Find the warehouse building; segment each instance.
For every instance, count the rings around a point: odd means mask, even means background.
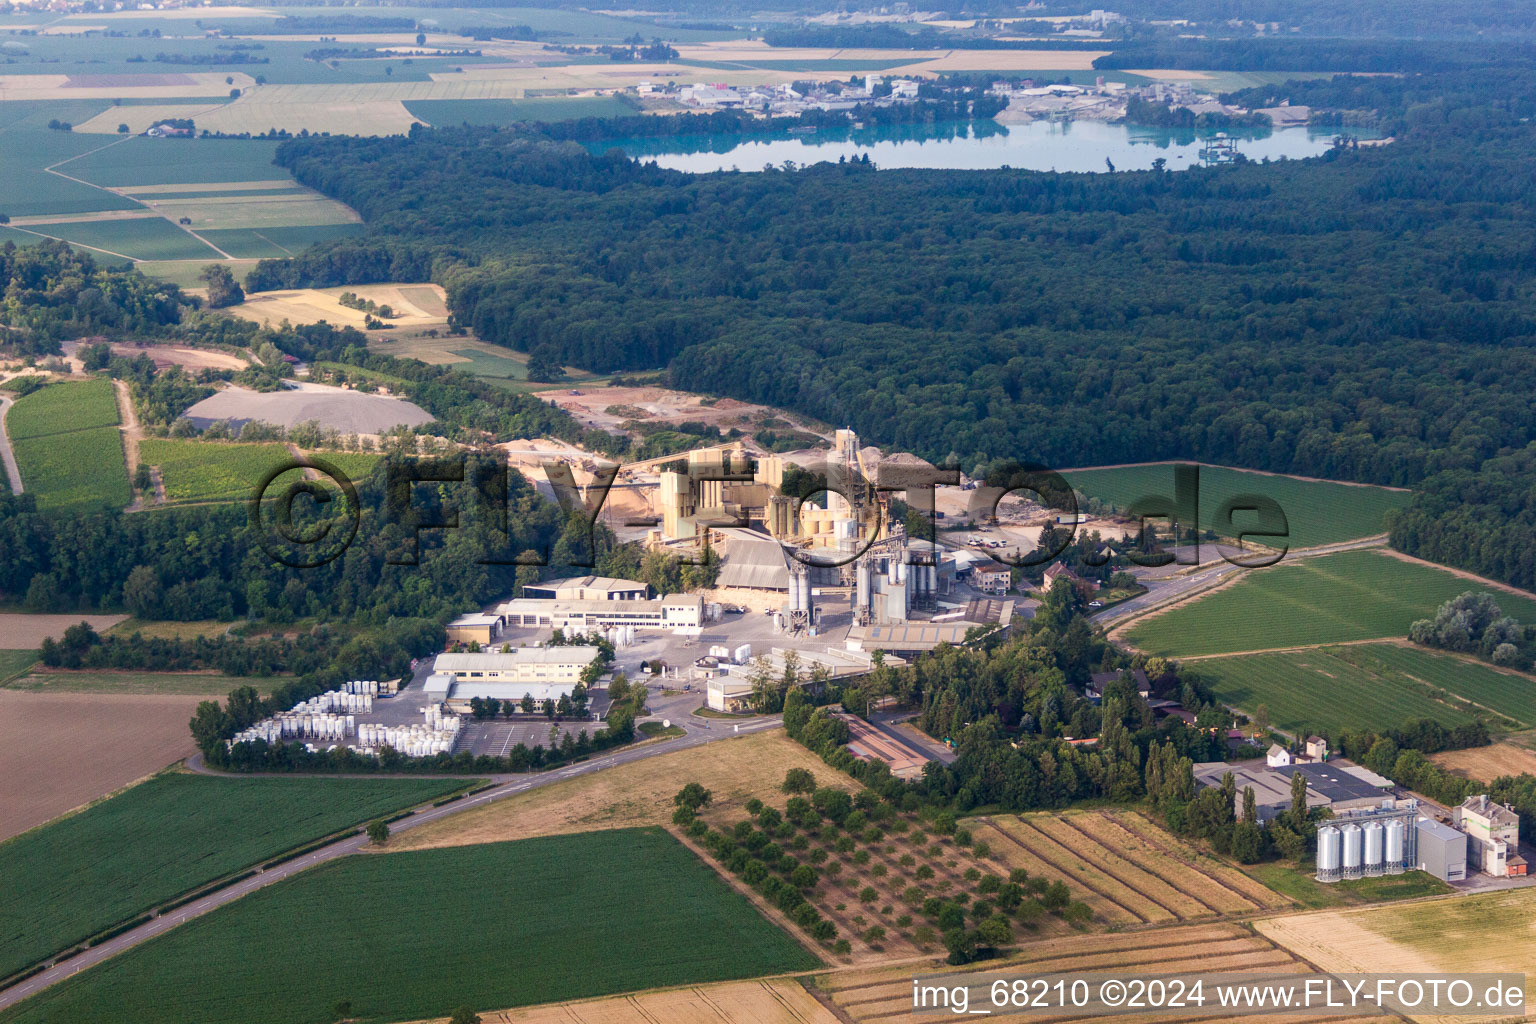
[[[517,648],[506,653],[488,652],[438,655],[424,686],[429,701],[447,704],[450,711],[467,711],[472,698],[492,698],[506,702],[518,702],[527,694],[541,707],[545,701],[558,701],[561,696],[569,697],[599,652],[591,645],[537,648]]]
[[[1266,823],[1291,807],[1291,779],[1277,771],[1259,767],[1242,767],[1219,761],[1194,764],[1193,773],[1197,784],[1206,788],[1220,787],[1224,774],[1232,773],[1236,786],[1234,811],[1241,816],[1245,789],[1253,789],[1260,823]],[[1330,802],[1325,796],[1312,788],[1309,782],[1306,795],[1308,809],[1329,806]]]
[[[702,598],[696,595],[678,594],[652,600],[616,600],[521,598],[505,602],[496,609],[509,626],[585,631],[615,627],[632,627],[638,630],[678,631],[699,628],[703,625],[704,607]]]
[[[1274,771],[1284,777],[1287,787],[1292,774],[1299,773],[1305,776],[1309,790],[1314,790],[1326,799],[1328,805],[1336,812],[1353,809],[1379,807],[1384,798],[1391,795],[1369,781],[1355,775],[1336,763],[1312,763],[1308,762],[1277,767]]]
[[[1468,839],[1467,835],[1445,824],[1421,817],[1416,824],[1418,835],[1418,868],[1444,881],[1464,881],[1467,875],[1468,853]]]

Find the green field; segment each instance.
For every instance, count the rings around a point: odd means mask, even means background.
[[[457,126],[461,124],[505,126],[525,121],[554,121],[584,118],[605,118],[629,116],[637,113],[636,108],[615,97],[546,97],[515,100],[494,99],[482,100],[409,100],[404,105],[409,113],[435,127]]]
[[[55,237],[100,251],[100,255],[123,257],[136,260],[199,260],[214,261],[222,258],[218,252],[169,220],[156,216],[129,219],[48,223],[35,222],[27,225],[29,230]]]
[[[103,145],[102,136],[85,136],[46,129],[46,124],[51,118],[81,123],[110,106],[106,101],[16,101],[0,103],[0,180],[5,186],[0,192],[0,212],[13,217],[136,208],[135,202],[46,171],[47,166],[77,157]]]
[[[112,187],[275,180],[287,177],[286,171],[272,163],[277,141],[228,139],[160,139],[132,136],[71,161],[59,168],[72,176],[103,186]]]
[[[236,258],[280,258],[296,254],[313,243],[361,234],[364,226],[357,223],[299,226],[272,226],[257,228],[212,229],[200,231],[199,235]]]
[[[0,684],[10,689],[35,692],[155,695],[183,694],[192,695],[223,694],[238,686],[250,686],[265,694],[270,693],[284,679],[261,677],[232,677],[219,674],[138,672],[134,671],[44,671],[11,674],[11,681],[7,683],[5,671],[0,667]],[[19,652],[32,658],[23,668],[29,667],[36,658],[36,652]]]
[[[1529,680],[1419,649],[1373,644],[1221,658],[1187,663],[1187,668],[1198,673],[1222,702],[1251,713],[1260,703],[1268,705],[1273,723],[1286,730],[1336,731],[1345,728],[1390,729],[1416,718],[1433,718],[1449,727],[1481,717],[1493,727],[1522,728],[1536,720],[1536,704],[1530,696],[1536,687]],[[1492,710],[1492,714],[1469,706],[1468,701]]]
[[[0,844],[0,878],[6,879],[5,898],[0,901],[0,976],[8,975],[135,914],[165,902],[190,889],[310,841],[462,786],[461,779],[383,779],[217,778],[189,775],[163,775],[88,809]],[[152,1012],[137,1019],[158,1019]]]
[[[1405,562],[1371,550],[1355,550],[1250,570],[1237,583],[1148,619],[1130,629],[1125,639],[1148,653],[1179,657],[1220,654],[1372,639],[1402,639],[1415,619],[1430,617],[1441,603],[1466,591],[1486,590],[1473,582],[1432,567]],[[1505,613],[1527,623],[1536,622],[1536,598],[1524,598],[1502,591],[1490,591]]]
[[[119,424],[119,414],[112,382],[104,378],[81,382],[60,382],[49,385],[18,400],[6,417],[5,425],[7,433],[13,441],[29,438]]]
[[[104,379],[83,382],[54,383],[18,400],[5,417],[25,489],[36,496],[40,510],[77,513],[104,507],[124,507],[131,499],[121,435],[116,426],[118,413],[111,382]]]
[[[0,686],[4,686],[25,673],[37,660],[37,650],[0,650]]]
[[[223,443],[166,439],[145,439],[140,446],[141,462],[161,468],[167,501],[176,503],[221,500],[242,500],[250,498],[264,474],[274,466],[293,461],[289,449],[281,443]]]
[[[1215,514],[1225,500],[1236,495],[1256,494],[1274,499],[1287,514],[1290,548],[1305,548],[1385,533],[1384,516],[1389,509],[1405,506],[1412,498],[1408,492],[1253,473],[1218,467],[1201,466],[1199,511],[1201,528],[1214,528]],[[1063,474],[1074,488],[1124,510],[1139,498],[1158,494],[1174,498],[1174,471],[1172,465],[1150,465],[1110,469],[1073,470]],[[1239,513],[1235,517],[1238,527],[1254,521]]]
[[[452,354],[468,359],[468,363],[451,363],[453,369],[465,371],[480,376],[523,380],[527,380],[527,366],[526,362],[504,356],[489,353],[473,348],[450,350]]]
[[[820,962],[766,919],[704,864],[659,828],[603,831],[476,846],[341,859],[258,892],[83,973],[0,1016],[0,1021],[187,1024],[316,1024],[341,999],[352,1001],[352,1019],[398,1021],[445,1015],[461,1004],[483,1010],[816,968]]]

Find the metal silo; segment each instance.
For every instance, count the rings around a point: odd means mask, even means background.
[[[1357,879],[1363,876],[1363,835],[1359,826],[1353,823],[1347,823],[1340,828],[1343,849],[1342,864],[1342,877],[1348,879]]]
[[[1385,840],[1384,829],[1381,822],[1372,820],[1364,826],[1364,873],[1368,876],[1378,876],[1384,873],[1384,858]]]
[[[1401,874],[1405,868],[1405,848],[1406,826],[1402,818],[1394,818],[1385,824],[1385,871],[1389,874]]]
[[[1317,880],[1321,882],[1334,882],[1340,878],[1341,853],[1341,838],[1338,828],[1326,824],[1318,830],[1317,867]]]

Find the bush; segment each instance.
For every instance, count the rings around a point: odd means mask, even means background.
[[[815,787],[815,777],[809,770],[802,768],[792,768],[786,774],[785,780],[781,788],[784,793],[791,794],[802,794],[814,792]]]

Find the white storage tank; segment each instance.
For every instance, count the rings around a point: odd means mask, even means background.
[[[1340,828],[1342,843],[1342,878],[1355,879],[1362,877],[1363,869],[1363,835],[1359,826],[1353,823],[1347,823]]]
[[[1370,821],[1364,827],[1364,873],[1368,876],[1378,876],[1384,873],[1385,832],[1382,823],[1378,821]]]
[[[1394,818],[1385,824],[1385,871],[1389,874],[1401,874],[1404,870],[1406,835],[1406,826],[1402,818]]]

